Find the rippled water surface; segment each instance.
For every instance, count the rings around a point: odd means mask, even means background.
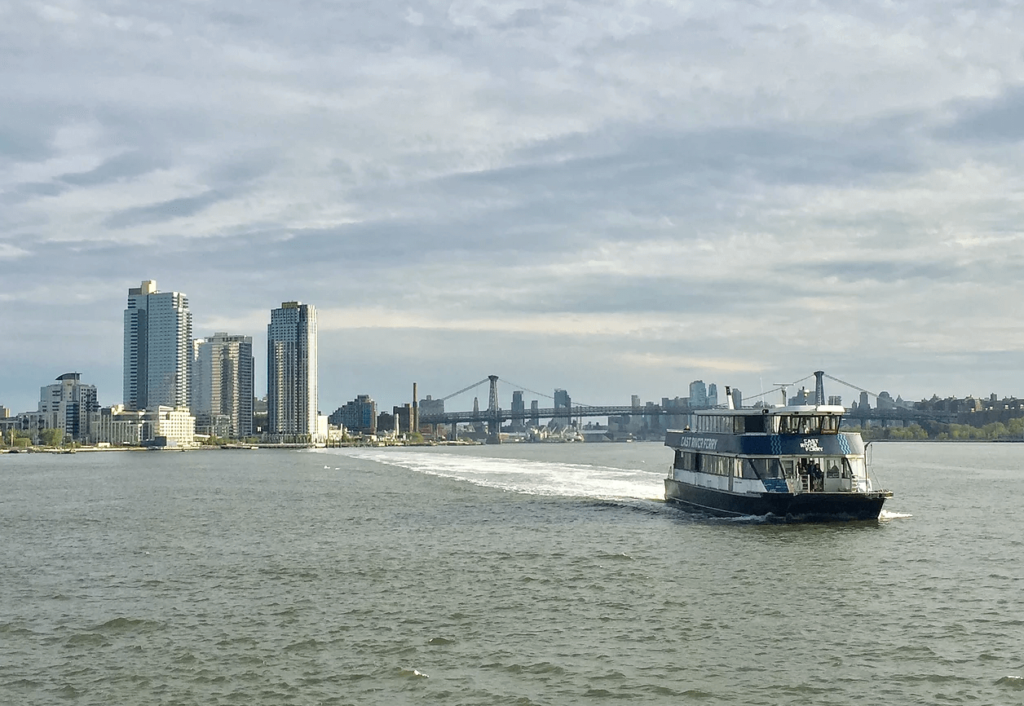
[[[619,702],[662,704],[864,704],[1021,703],[1024,699],[1024,522],[1018,509],[1024,490],[1024,444],[877,444],[872,447],[875,476],[896,493],[880,522],[792,526],[694,517],[659,501],[670,452],[656,443],[274,452],[116,453],[0,456],[0,704],[571,704]]]

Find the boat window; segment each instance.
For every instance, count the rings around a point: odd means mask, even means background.
[[[782,415],[776,418],[777,433],[784,434],[806,435],[817,434],[838,434],[842,417],[838,415]]]
[[[747,433],[762,433],[766,431],[765,425],[766,417],[765,415],[751,415],[737,418],[744,420],[744,431]]]
[[[851,477],[863,479],[866,475],[865,470],[864,460],[859,458],[847,458],[843,457],[844,470],[850,473]]]
[[[700,472],[724,476],[733,475],[738,477],[742,477],[742,465],[738,459],[703,454],[699,454]]]
[[[697,454],[691,452],[677,451],[675,464],[675,468],[683,470],[697,470]]]
[[[795,460],[791,458],[786,459],[781,459],[778,461],[781,465],[783,473],[783,477],[788,478],[795,478],[797,477],[795,469]]]
[[[784,415],[779,417],[779,434],[786,434],[807,435],[820,433],[822,421],[822,417],[817,415],[809,415],[805,416],[797,415]]]
[[[744,465],[744,477],[751,478],[760,478],[769,477],[768,464],[767,459],[759,458],[747,459]]]

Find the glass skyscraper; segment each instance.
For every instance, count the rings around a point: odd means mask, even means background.
[[[271,310],[271,321],[268,327],[268,429],[271,434],[286,436],[315,436],[318,431],[317,366],[317,323],[315,307],[297,302],[283,302],[280,308]]]
[[[190,376],[192,341],[192,318],[186,295],[176,292],[157,292],[155,281],[143,281],[140,288],[129,288],[127,307],[124,313],[123,399],[125,407],[133,410],[154,409],[159,406],[176,407],[188,407],[190,399]]]

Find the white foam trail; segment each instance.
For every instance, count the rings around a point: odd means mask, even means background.
[[[900,519],[910,518],[914,515],[907,513],[902,513],[890,511],[883,509],[880,514],[879,519],[883,520]]]
[[[469,482],[477,485],[526,494],[583,497],[595,497],[608,499],[625,498],[649,500],[662,500],[664,488],[661,474],[644,470],[628,470],[597,466],[455,455],[439,453],[391,452],[384,450],[360,449],[349,451],[346,455],[361,458],[426,474]]]

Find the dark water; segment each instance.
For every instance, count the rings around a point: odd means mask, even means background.
[[[804,526],[696,518],[658,502],[670,453],[656,443],[606,446],[559,445],[321,452],[210,452],[0,456],[0,704],[581,704],[622,702],[660,704],[1018,704],[1024,702],[1024,523],[1018,506],[1024,491],[1024,445],[874,445],[875,475],[897,494],[881,522]]]

